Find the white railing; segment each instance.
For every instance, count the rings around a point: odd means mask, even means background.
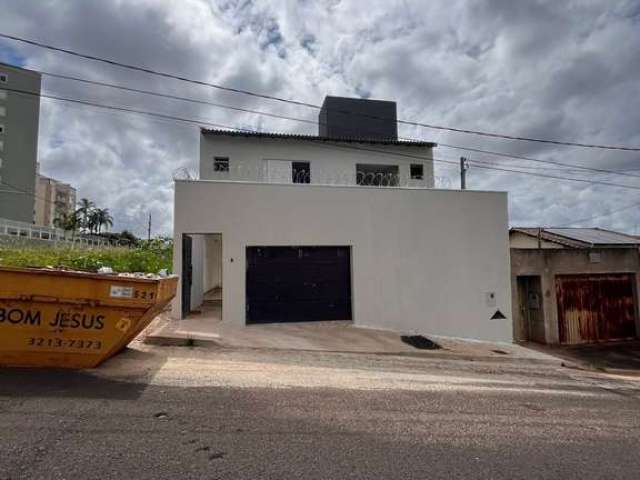
[[[108,241],[101,237],[87,234],[66,232],[61,229],[37,225],[1,218],[0,219],[0,236],[26,239],[43,240],[53,242],[65,242],[78,245],[93,246],[108,245]]]

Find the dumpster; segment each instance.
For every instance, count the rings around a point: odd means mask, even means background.
[[[68,368],[93,368],[122,350],[165,308],[175,295],[178,277],[174,276],[164,277],[90,273],[48,269],[32,269],[0,267],[0,365],[7,366],[61,367]]]

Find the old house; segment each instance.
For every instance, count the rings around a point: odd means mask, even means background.
[[[440,190],[434,188],[432,143],[404,141],[398,138],[395,102],[327,97],[319,114],[319,135],[301,135],[201,129],[199,179],[175,180],[174,271],[181,274],[181,293],[174,303],[173,316],[182,319],[195,310],[235,325],[274,322],[333,320],[351,320],[355,325],[406,332],[490,340],[511,341],[507,193],[499,192]]]
[[[639,253],[640,239],[621,233],[595,228],[510,228],[512,302],[515,340],[554,344],[569,344],[590,343],[637,338],[640,329],[637,298],[640,263]]]

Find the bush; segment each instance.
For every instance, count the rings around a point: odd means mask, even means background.
[[[46,267],[59,268],[96,272],[100,267],[111,267],[115,273],[133,272],[156,273],[164,269],[171,273],[173,244],[170,239],[161,238],[148,241],[139,241],[136,247],[74,247],[63,245],[51,247],[22,247],[6,245],[0,245],[0,265],[5,266],[42,268]]]

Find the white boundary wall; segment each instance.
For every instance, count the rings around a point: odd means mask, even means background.
[[[352,247],[352,284],[353,318],[356,325],[397,331],[494,341],[512,341],[507,194],[500,192],[486,192],[396,188],[281,185],[237,182],[199,181],[177,181],[175,189],[175,234],[174,272],[181,273],[181,234],[186,233],[222,233],[223,321],[240,325],[245,324],[245,252],[247,246],[329,246],[347,245]],[[508,318],[500,320],[489,320],[498,308]],[[174,303],[174,316],[179,317],[181,299],[179,294]],[[202,261],[194,250],[193,264]]]

